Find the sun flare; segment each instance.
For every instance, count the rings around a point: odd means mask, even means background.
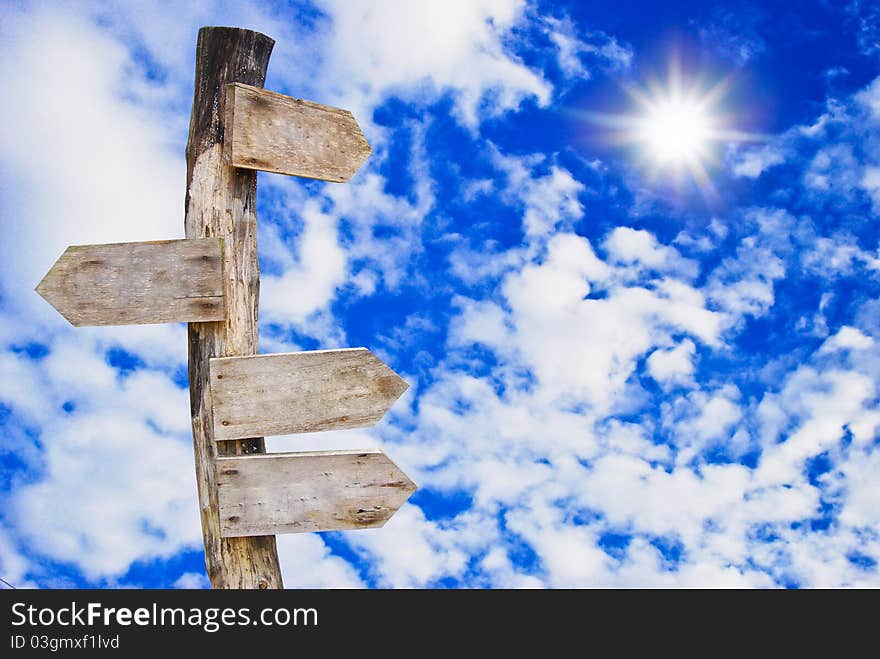
[[[570,113],[592,126],[585,134],[588,139],[623,148],[619,153],[632,159],[637,167],[628,171],[654,189],[670,191],[680,199],[685,199],[692,190],[697,190],[707,202],[714,204],[721,199],[712,179],[716,175],[723,175],[726,153],[746,143],[765,142],[769,136],[742,130],[739,126],[749,119],[745,109],[730,102],[728,98],[736,80],[733,73],[713,81],[704,73],[684,74],[679,57],[671,58],[665,79],[649,77],[640,83],[622,82],[620,87],[629,99],[629,106],[617,105],[612,112],[581,108]]]
[[[708,110],[698,101],[685,98],[668,98],[649,105],[637,128],[637,137],[645,146],[654,160],[659,164],[681,165],[698,163],[706,156],[706,152],[713,138],[713,122]]]
[[[717,195],[710,174],[720,162],[724,145],[750,138],[747,134],[730,129],[731,116],[722,109],[721,104],[730,84],[730,78],[723,79],[708,87],[696,80],[686,83],[678,67],[672,66],[665,84],[653,79],[645,88],[629,87],[626,91],[637,106],[636,113],[622,116],[614,122],[618,141],[631,146],[646,165],[651,180],[672,180],[678,185],[688,181],[693,181],[706,199],[716,199]]]

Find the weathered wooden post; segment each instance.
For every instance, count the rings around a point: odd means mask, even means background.
[[[36,288],[41,295],[75,326],[178,322],[189,322],[189,377],[195,463],[207,571],[213,588],[282,588],[274,534],[381,527],[405,502],[417,486],[381,451],[375,449],[266,454],[263,436],[374,426],[408,387],[396,373],[365,348],[257,355],[259,278],[256,227],[256,169],[341,183],[347,181],[370,155],[370,148],[351,112],[285,96],[261,88],[274,40],[250,30],[210,26],[199,31],[193,105],[188,142],[184,240],[68,247]]]
[[[224,162],[223,151],[228,129],[226,124],[227,84],[238,82],[262,87],[274,41],[265,35],[248,30],[224,27],[204,27],[199,31],[196,55],[194,94],[186,156],[187,172],[185,231],[187,239],[222,237],[223,288],[226,301],[225,321],[189,323],[189,378],[196,474],[207,572],[214,588],[282,588],[282,582],[274,536],[221,538],[214,464],[217,455],[236,455],[266,452],[263,437],[215,443],[209,382],[210,358],[257,354],[258,345],[258,313],[259,279],[256,214],[256,171],[235,168]]]

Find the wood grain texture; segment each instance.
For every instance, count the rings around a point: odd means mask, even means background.
[[[75,326],[84,326],[217,321],[225,318],[223,294],[220,239],[209,239],[124,243],[68,247],[36,288],[37,292]]]
[[[374,426],[408,387],[407,383],[372,353],[364,348],[262,355],[253,357],[216,358],[211,360],[211,381],[215,440],[224,440],[257,435],[275,435]]]
[[[217,460],[221,531],[224,537],[355,529],[381,527],[402,505],[418,487],[380,450],[358,450],[275,454],[222,458]]]
[[[228,89],[226,151],[227,162],[235,167],[259,170],[336,182],[348,181],[371,154],[371,149],[353,115],[348,111],[294,98],[248,85],[234,84]]]
[[[259,284],[256,236],[256,172],[228,167],[222,157],[225,128],[226,90],[229,83],[238,82],[262,86],[274,41],[267,36],[248,30],[223,27],[205,27],[198,32],[193,106],[187,149],[187,180],[185,228],[187,238],[223,237],[223,282],[227,313],[225,321],[189,324],[189,374],[196,477],[208,575],[214,588],[282,588],[282,583],[274,536],[243,538],[221,538],[219,508],[215,476],[216,456],[265,452],[264,440],[258,437],[219,444],[214,441],[209,378],[210,358],[219,356],[256,354],[257,348],[257,319]]]

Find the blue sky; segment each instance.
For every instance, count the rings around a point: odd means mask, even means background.
[[[680,2],[552,3],[497,0],[360,3],[328,0],[314,3],[3,3],[0,7],[0,76],[9,91],[0,107],[0,454],[0,576],[19,587],[205,587],[190,438],[184,325],[73,329],[32,290],[66,245],[183,237],[184,159],[197,28],[230,24],[259,30],[277,39],[266,87],[353,111],[374,148],[373,156],[349,184],[339,185],[260,174],[258,191],[262,352],[367,346],[407,379],[411,388],[376,429],[269,438],[271,451],[382,447],[422,489],[380,530],[278,537],[284,579],[288,587],[809,587],[880,586],[880,405],[880,249],[880,8],[867,2]],[[622,118],[645,115],[638,94],[662,94],[673,71],[700,98],[715,88],[710,119],[717,129],[695,167],[660,162],[645,139],[622,139]]]

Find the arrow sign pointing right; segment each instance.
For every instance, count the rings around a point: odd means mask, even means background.
[[[216,238],[71,246],[59,258],[35,290],[74,326],[83,326],[216,321],[225,319],[220,240]]]
[[[339,530],[381,527],[402,506],[417,487],[381,450],[365,450],[262,454],[216,458],[216,468],[221,536],[228,537]]]
[[[227,440],[338,429],[368,427],[376,424],[408,387],[405,381],[366,348],[355,348],[210,359],[210,378],[215,440]]]
[[[235,167],[273,172],[334,182],[345,182],[353,176],[370,155],[371,149],[354,117],[349,111],[294,98],[241,83],[227,85],[227,104],[225,154],[228,163]]]

